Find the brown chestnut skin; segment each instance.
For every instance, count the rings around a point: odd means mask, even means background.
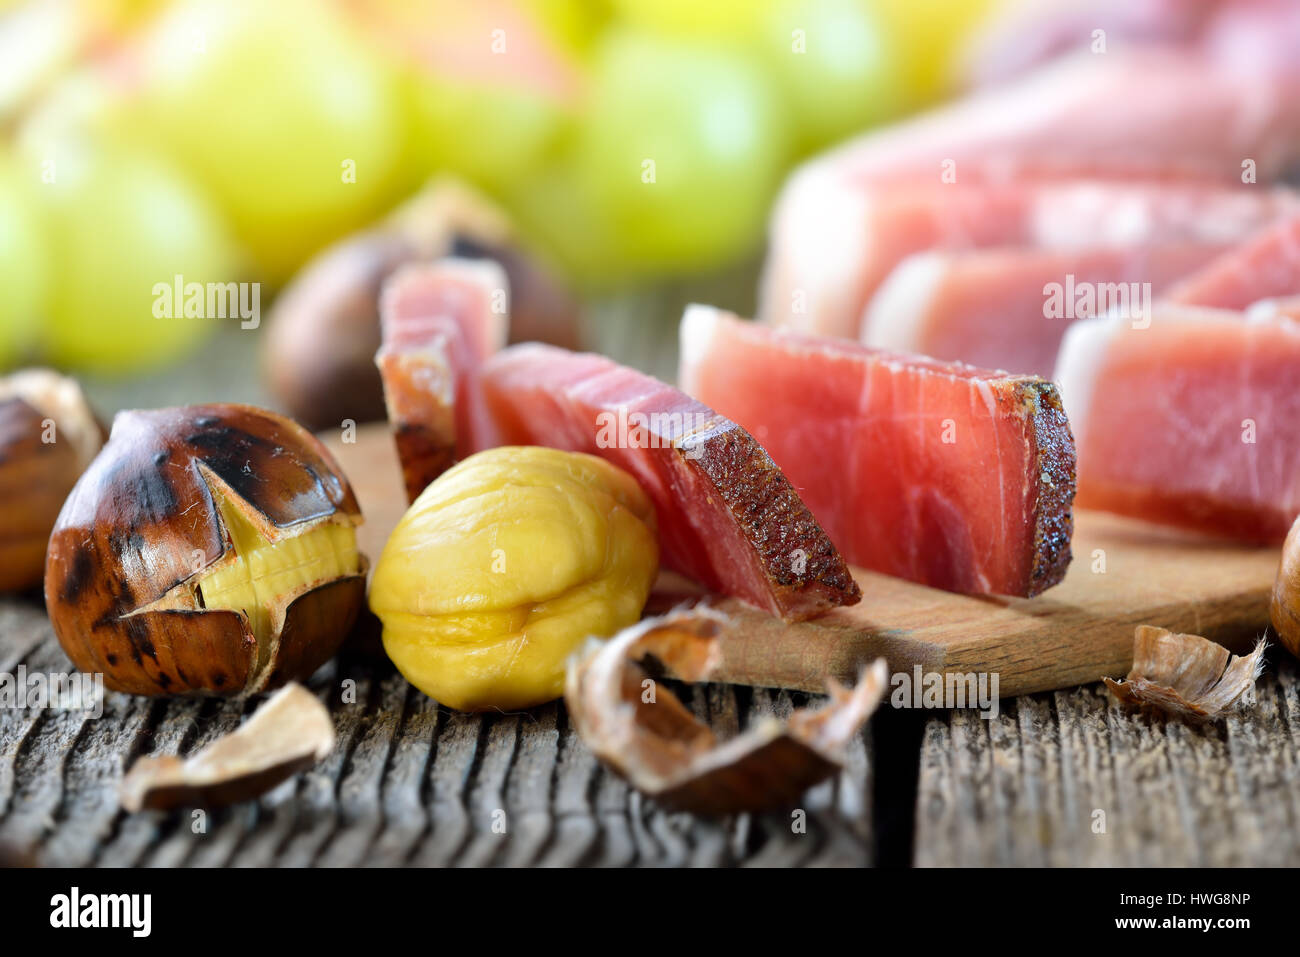
[[[102,431],[73,381],[43,370],[29,370],[0,381],[0,388],[13,388],[7,397],[0,398],[0,591],[21,591],[41,584],[48,538],[65,499],[102,440]],[[48,389],[63,391],[62,401],[42,402],[41,391]]]
[[[1284,542],[1278,574],[1273,588],[1270,612],[1271,621],[1282,643],[1294,655],[1300,658],[1300,518],[1296,519]]]
[[[103,674],[106,687],[133,694],[199,694],[233,696],[263,691],[308,676],[336,653],[364,602],[366,561],[362,555],[356,572],[276,597],[284,620],[259,664],[259,643],[244,612],[205,607],[197,583],[223,557],[234,561],[234,545],[222,519],[219,498],[272,536],[302,534],[323,523],[358,525],[361,519],[355,495],[327,449],[300,425],[274,413],[244,405],[212,404],[118,414],[107,443],[69,495],[50,538],[45,577],[45,600],[58,640],[74,664],[83,671]],[[157,602],[168,607],[140,611]]]
[[[0,402],[0,506],[3,510],[3,521],[0,527],[0,590],[11,591],[31,588],[40,582],[44,564],[47,539],[63,501],[77,477],[75,454],[69,445],[60,443],[46,444],[41,441],[42,414],[20,398]]]

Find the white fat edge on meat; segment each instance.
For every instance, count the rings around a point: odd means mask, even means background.
[[[1134,327],[1130,318],[1112,313],[1076,321],[1068,325],[1059,350],[1054,375],[1077,448],[1083,448],[1086,441],[1087,413],[1091,406],[1093,393],[1105,354],[1116,337],[1125,334],[1143,334],[1147,329]],[[1227,317],[1239,323],[1244,315],[1234,311],[1205,307],[1158,304],[1153,311],[1150,328],[1171,323],[1223,321]]]
[[[869,255],[869,192],[867,187],[845,183],[833,164],[818,160],[794,172],[781,193],[770,228],[770,250],[760,283],[758,316],[765,322],[811,332],[825,333],[827,319],[852,312],[858,278]],[[796,305],[796,294],[803,300]]]
[[[922,252],[905,257],[888,275],[865,308],[861,322],[861,341],[868,346],[909,354],[923,353],[922,333],[932,310],[932,302],[948,266],[948,256],[938,252]]]
[[[1152,221],[1150,187],[1144,191],[1118,188],[1108,183],[1086,182],[1061,186],[1048,186],[1037,190],[1031,214],[1032,232],[1036,245],[1047,248],[1065,249],[1145,243],[1151,241]],[[1088,228],[1080,229],[1080,221],[1088,224]]]
[[[678,388],[694,397],[698,391],[700,366],[708,355],[722,316],[722,311],[715,307],[691,302],[685,309],[679,327],[679,355]]]
[[[1295,296],[1260,300],[1249,305],[1245,311],[1248,321],[1300,320],[1300,296]]]
[[[1111,342],[1127,322],[1120,317],[1101,316],[1074,321],[1067,328],[1058,353],[1054,377],[1077,448],[1084,448],[1086,420],[1098,374]]]
[[[1059,250],[1105,246],[1137,246],[1174,239],[1190,242],[1228,243],[1238,241],[1269,224],[1280,213],[1296,207],[1296,199],[1285,191],[1258,192],[1206,185],[1156,184],[1128,185],[1088,181],[1076,183],[1043,185],[1036,194],[1031,214],[1031,229],[1036,245]]]

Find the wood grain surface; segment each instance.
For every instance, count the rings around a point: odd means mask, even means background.
[[[990,721],[971,711],[931,712],[881,711],[852,746],[844,773],[812,791],[790,812],[712,820],[661,810],[604,769],[571,730],[562,703],[516,714],[464,715],[441,708],[380,662],[348,656],[326,667],[310,684],[333,714],[339,744],[327,760],[254,801],[199,816],[192,810],[128,814],[120,808],[117,789],[127,768],[139,755],[190,754],[234,728],[255,705],[216,700],[146,699],[107,693],[102,714],[0,708],[0,861],[76,866],[719,865],[1178,865],[1300,865],[1300,681],[1294,661],[1277,651],[1252,708],[1219,724],[1199,728],[1123,712],[1098,685],[1008,700]],[[62,672],[69,667],[36,600],[0,599],[0,671]],[[725,733],[806,702],[799,693],[709,685],[675,689],[700,718]]]
[[[469,715],[441,708],[381,662],[344,658],[324,668],[310,684],[333,714],[339,744],[324,762],[255,800],[223,810],[125,813],[117,792],[126,769],[141,755],[189,755],[238,725],[256,704],[222,700],[148,699],[106,692],[101,718],[84,711],[0,708],[0,861],[70,866],[725,865],[867,865],[875,859],[872,823],[873,774],[869,734],[855,739],[843,774],[808,793],[800,809],[765,816],[707,820],[661,810],[604,769],[570,729],[563,705],[556,703],[522,713]],[[70,668],[37,601],[0,598],[0,672],[64,672]],[[766,714],[787,713],[805,700],[796,694],[712,685],[675,689],[700,719],[733,733]]]
[[[1261,678],[1251,707],[1218,723],[1201,726],[1124,712],[1103,687],[1094,685],[1008,701],[1000,714],[987,722],[971,711],[952,711],[927,722],[921,747],[914,862],[922,866],[1294,866],[1300,863],[1300,680],[1294,660],[1275,648],[1276,670]]]

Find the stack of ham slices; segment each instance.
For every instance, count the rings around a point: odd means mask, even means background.
[[[505,337],[489,304],[503,297],[501,274],[448,261],[406,271],[390,280],[382,299],[384,344],[378,358],[410,496],[414,497],[456,458],[496,444],[540,444],[602,456],[635,476],[655,504],[664,562],[716,592],[736,596],[789,621],[811,617],[861,598],[848,563],[960,592],[1031,596],[1060,581],[1069,562],[1075,474],[1074,445],[1056,388],[1045,380],[887,352],[833,339],[797,336],[698,306],[685,316],[681,390],[600,356],[538,344],[519,344],[486,355],[468,344],[500,343]]]
[[[1265,62],[1255,71],[1210,50],[1125,47],[1102,55],[1076,54],[918,119],[847,144],[795,171],[775,208],[758,323],[696,305],[683,318],[678,388],[599,356],[533,344],[504,347],[504,278],[499,271],[443,261],[391,279],[382,299],[384,345],[378,357],[411,497],[460,456],[500,444],[542,444],[600,455],[635,475],[657,507],[664,563],[704,584],[794,621],[860,600],[853,565],[952,591],[1030,597],[1060,581],[1069,565],[1074,503],[1256,543],[1279,541],[1300,510],[1300,200],[1279,175],[1300,156],[1300,75]]]
[[[1132,287],[1155,298],[1259,230],[1300,211],[1300,199],[1292,190],[1264,185],[1300,154],[1300,83],[1287,74],[1255,73],[1177,50],[1131,49],[1099,55],[1084,53],[917,119],[851,142],[795,172],[778,202],[763,288],[762,319],[803,331],[859,339],[870,345],[1048,376],[1069,321],[1090,317],[1095,306],[1069,299],[1055,314],[1045,308],[1047,287]]]

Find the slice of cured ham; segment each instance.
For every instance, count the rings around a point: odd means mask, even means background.
[[[1075,433],[1080,462],[1078,504],[1245,541],[1279,543],[1300,511],[1300,324],[1285,318],[1250,318],[1236,312],[1168,306],[1157,309],[1148,329],[1115,319],[1090,320],[1072,325],[1063,343],[1056,372]]]
[[[1170,301],[1184,304],[1242,310],[1258,300],[1300,296],[1300,214],[1268,227],[1178,283],[1168,294]]]
[[[1131,316],[1151,311],[1152,299],[1173,282],[1225,250],[1223,246],[1185,243],[1070,251],[1006,248],[916,254],[897,266],[869,304],[861,338],[869,345],[993,368],[1051,377],[1064,332],[1071,321],[1103,314],[1114,307]]]
[[[881,351],[843,340],[807,336],[746,321],[706,306],[691,306],[682,320],[681,387],[740,423],[762,441],[851,563],[952,591],[1031,596],[1060,581],[1069,562],[1075,458],[1070,429],[1053,384],[1040,378],[994,372]]]
[[[1232,242],[1273,220],[1275,195],[1241,183],[1248,165],[1252,184],[1269,182],[1300,155],[1300,84],[1281,70],[1248,70],[1187,51],[1133,48],[1067,58],[1002,87],[982,91],[918,118],[860,137],[801,166],[788,180],[775,207],[761,297],[761,319],[811,332],[858,338],[863,312],[879,284],[903,258],[918,251],[1007,245],[1042,248],[1136,246],[1160,242]],[[1079,183],[1099,199],[1090,208],[1052,202],[1053,189],[1071,189]],[[1221,201],[1235,193],[1237,207],[1257,211],[1243,219]]]
[[[537,344],[521,344],[497,353],[482,368],[481,383],[484,401],[502,444],[543,445],[598,455],[632,473],[655,504],[664,563],[716,591],[736,596],[789,620],[803,619],[860,600],[860,592],[843,559],[796,491],[758,442],[737,424],[666,384],[603,357]]]
[[[485,428],[477,396],[477,371],[482,362],[505,344],[508,322],[506,309],[507,283],[504,270],[492,260],[443,259],[431,264],[403,267],[384,284],[380,306],[383,343],[376,357],[383,383],[387,410],[402,465],[408,497],[413,501],[422,490],[457,460],[485,441],[477,434]]]
[[[869,184],[839,174],[829,167],[808,167],[787,187],[772,226],[772,249],[764,276],[762,312],[764,320],[808,332],[858,338],[866,309],[892,270],[911,254],[932,250],[959,252],[998,246],[1049,251],[1132,249],[1131,264],[1141,265],[1145,248],[1154,245],[1215,245],[1239,242],[1281,218],[1300,211],[1300,200],[1291,191],[1217,185],[1197,178],[1129,182],[1094,177],[1059,179],[1017,167],[1011,179],[984,181],[965,173],[954,184],[940,184],[937,175],[923,182]]]
[[[854,139],[818,160],[862,182],[883,182],[932,173],[937,179],[949,161],[959,183],[966,168],[1011,161],[1116,170],[1130,175],[1136,170],[1201,170],[1223,183],[1240,183],[1243,159],[1253,159],[1260,182],[1273,179],[1296,157],[1300,114],[1292,74],[1276,68],[1244,69],[1241,64],[1192,52],[1136,45],[1099,55],[1086,51],[1056,61],[1006,84],[981,90],[921,116]]]

